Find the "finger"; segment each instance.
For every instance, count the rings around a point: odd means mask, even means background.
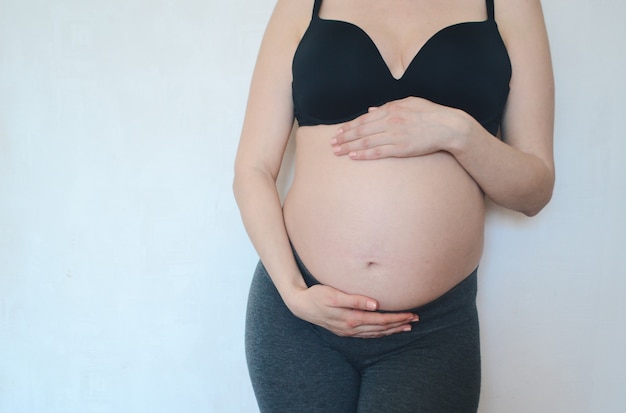
[[[334,148],[341,147],[344,151],[346,148],[355,149],[361,149],[372,145],[369,143],[378,135],[379,138],[384,136],[386,126],[383,120],[375,120],[360,124],[350,129],[339,129],[337,134],[329,141]]]
[[[337,330],[336,334],[344,336],[363,338],[374,338],[386,336],[399,333],[412,331],[413,327],[411,323],[404,322],[402,323],[385,326],[371,325],[364,325],[351,329]]]
[[[336,293],[332,297],[332,301],[329,305],[333,307],[345,309],[369,311],[370,312],[377,310],[379,305],[377,300],[366,296],[355,294],[347,294],[335,289]]]
[[[350,158],[356,160],[370,160],[386,158],[393,157],[399,157],[400,153],[398,147],[394,145],[380,145],[368,149],[352,150],[347,153]]]
[[[392,329],[388,329],[383,331],[365,331],[356,333],[351,337],[360,338],[365,338],[363,339],[372,338],[378,338],[400,333],[404,333],[412,331],[412,327],[409,323],[408,325],[403,325]]]
[[[387,313],[352,310],[346,317],[346,323],[352,328],[356,328],[361,327],[362,329],[381,330],[398,327],[405,324],[419,320],[419,316],[416,314],[408,312],[393,312]]]
[[[352,129],[364,123],[370,122],[384,117],[384,111],[379,111],[380,107],[369,107],[367,112],[357,117],[352,120],[339,125],[339,129],[347,130]]]
[[[333,297],[330,306],[346,310],[346,314],[342,314],[342,317],[353,320],[355,326],[360,325],[387,325],[395,323],[400,323],[408,321],[418,321],[419,315],[409,312],[377,312],[379,305],[377,300],[367,296],[356,294],[348,294],[335,290],[336,292]]]
[[[358,117],[353,120],[340,125],[335,134],[331,140],[331,144],[342,144],[359,138],[360,137],[382,132],[384,126],[378,121],[384,119],[384,111],[371,108],[369,112]]]
[[[338,143],[333,144],[333,152],[337,155],[346,155],[356,151],[371,150],[381,146],[390,144],[388,134],[381,129],[373,129],[362,132],[362,135],[357,138],[349,138],[350,141],[343,143]]]
[[[417,322],[419,318],[416,314],[410,313],[385,313],[371,312],[359,310],[346,310],[341,313],[336,315],[333,322],[328,324],[327,328],[339,336],[369,338],[380,337],[401,332],[406,332],[411,331],[412,327],[411,323]]]

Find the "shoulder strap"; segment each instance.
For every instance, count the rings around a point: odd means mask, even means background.
[[[493,20],[495,19],[494,12],[494,0],[486,0],[487,11],[488,17],[489,20]]]
[[[313,13],[312,18],[314,19],[319,18],[319,13],[321,6],[322,0],[315,0],[314,2]]]

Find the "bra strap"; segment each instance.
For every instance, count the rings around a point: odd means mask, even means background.
[[[495,19],[494,12],[494,0],[486,0],[486,2],[488,17],[489,20],[493,20]]]
[[[314,2],[313,13],[312,18],[314,19],[319,18],[319,13],[321,6],[322,0],[315,0]]]

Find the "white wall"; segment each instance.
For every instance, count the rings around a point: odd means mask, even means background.
[[[243,350],[243,317],[248,284],[256,258],[243,230],[231,192],[232,167],[252,68],[262,32],[274,1],[158,0],[0,0],[0,413],[183,412],[257,412],[246,372]],[[622,263],[626,241],[626,140],[621,127],[626,111],[625,3],[620,1],[544,0],[544,7],[551,37],[557,85],[556,157],[559,174],[553,203],[536,218],[527,219],[494,207],[489,217],[487,247],[480,278],[484,373],[481,412],[614,413],[626,405],[626,331],[621,317],[626,313],[626,272]]]

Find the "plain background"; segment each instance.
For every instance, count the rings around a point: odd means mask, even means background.
[[[257,412],[247,374],[243,350],[243,324],[247,290],[256,257],[246,237],[231,191],[232,167],[256,52],[274,0],[54,0],[0,0],[0,413],[185,412]],[[544,8],[552,45],[557,91],[555,145],[558,176],[553,201],[539,216],[531,219],[492,206],[488,220],[486,251],[481,267],[479,302],[482,324],[484,378],[480,413],[616,413],[626,405],[625,253],[626,237],[626,138],[623,125],[626,114],[625,2],[618,0],[544,0]]]

